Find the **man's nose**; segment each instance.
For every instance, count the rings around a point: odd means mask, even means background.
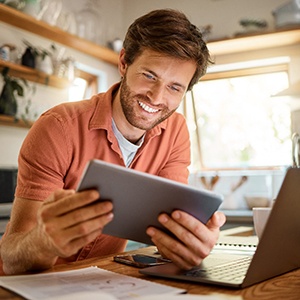
[[[158,83],[157,83],[151,87],[147,92],[147,97],[150,98],[152,104],[158,104],[162,103],[164,96],[165,90],[162,84]]]

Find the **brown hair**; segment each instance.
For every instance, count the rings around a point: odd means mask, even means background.
[[[202,34],[196,26],[192,24],[182,12],[171,9],[162,9],[160,10],[155,10],[135,20],[128,29],[123,45],[125,52],[125,60],[128,65],[132,64],[136,57],[140,55],[145,48],[151,49],[183,60],[194,60],[197,65],[196,71],[189,85],[188,90],[190,90],[206,72],[208,64],[211,63],[210,56],[206,44],[202,38]]]

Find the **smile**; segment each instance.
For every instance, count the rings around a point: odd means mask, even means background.
[[[159,109],[154,109],[141,102],[138,102],[140,106],[141,108],[142,106],[142,109],[149,113],[155,113],[159,111]]]

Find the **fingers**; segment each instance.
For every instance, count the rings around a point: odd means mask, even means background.
[[[45,238],[45,242],[51,251],[59,256],[65,257],[74,254],[85,245],[97,237],[102,231],[105,225],[113,219],[113,212],[112,214],[113,204],[109,201],[97,201],[101,195],[95,190],[90,190],[77,193],[71,190],[58,190],[49,197],[42,206],[38,214],[38,222],[41,234]]]
[[[90,232],[90,233],[84,236],[81,236],[77,238],[73,239],[67,243],[66,243],[59,247],[57,252],[56,250],[56,255],[60,257],[68,257],[72,255],[78,251],[80,249],[81,249],[88,244],[95,240],[99,235],[99,231],[97,230],[93,231],[95,232]],[[74,250],[77,249],[79,249],[78,250]]]
[[[195,266],[196,265],[200,265],[201,261],[193,263],[191,263],[185,259],[182,253],[185,251],[183,247],[180,251],[180,248],[183,246],[179,244],[181,243],[176,243],[173,248],[166,247],[165,242],[161,243],[160,240],[155,240],[155,244],[160,254],[164,257],[169,259],[182,269],[187,270],[188,270]],[[176,245],[178,246],[180,247],[176,247]]]
[[[161,251],[170,259],[183,269],[189,269],[196,265],[199,265],[204,258],[209,254],[211,247],[209,236],[204,225],[187,214],[182,216],[181,211],[177,213],[173,212],[172,217],[165,214],[160,215],[158,219],[160,223],[176,236],[176,238],[172,237],[157,229],[152,227],[148,228],[147,232],[151,237],[153,242],[158,248]],[[184,227],[179,223],[184,222],[186,227]],[[186,216],[188,220],[185,220]],[[200,225],[200,228],[196,227]]]
[[[200,264],[202,260],[199,256],[190,251],[190,250],[177,240],[172,239],[166,234],[158,231],[151,233],[152,228],[148,228],[147,232],[151,237],[153,242],[156,246],[159,252],[162,256],[167,258],[171,260],[182,269],[188,270],[195,266]]]
[[[77,193],[76,194],[74,190],[58,190],[51,194],[45,202],[44,205],[52,205],[53,210],[55,206],[56,215],[61,215],[83,206],[85,206],[97,200],[100,196],[97,190],[89,190]]]
[[[55,246],[56,251],[57,255],[63,257],[67,257],[75,253],[80,249],[97,238],[102,231],[105,225],[112,220],[114,214],[110,213],[103,216],[85,221],[77,224],[71,227],[66,228],[59,231],[50,233],[52,242]]]
[[[71,211],[66,214],[61,215],[57,217],[57,222],[63,223],[65,228],[68,228],[80,223],[89,221],[90,220],[98,219],[99,227],[100,228],[107,224],[107,221],[112,219],[113,215],[112,211],[113,207],[112,203],[108,201],[98,202],[91,205],[80,207]]]
[[[161,214],[158,219],[161,224],[171,232],[174,234],[175,238],[170,236],[159,230],[152,227],[148,228],[147,233],[158,248],[160,252],[177,264],[180,267],[184,269],[189,269],[192,267],[200,264],[204,258],[208,255],[215,244],[219,235],[219,227],[223,225],[225,221],[225,216],[221,213],[215,213],[206,225],[190,215],[182,211],[175,211],[169,216],[166,214]]]

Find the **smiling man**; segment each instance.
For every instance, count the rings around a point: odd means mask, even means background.
[[[189,83],[195,72],[196,67],[194,61],[183,61],[152,50],[146,49],[141,53],[129,67],[126,63],[125,56],[125,50],[122,49],[120,56],[119,70],[123,79],[120,87],[113,103],[113,118],[118,128],[121,128],[122,135],[128,140],[135,143],[145,134],[145,131],[152,129],[173,114],[178,107],[188,87]],[[123,122],[125,118],[128,122]]]
[[[181,182],[188,183],[188,167],[190,163],[190,144],[188,130],[183,116],[175,112],[185,94],[199,79],[205,72],[210,59],[207,48],[198,29],[180,12],[173,10],[156,10],[137,19],[129,28],[124,41],[124,47],[120,53],[118,68],[122,79],[105,93],[98,94],[91,99],[78,102],[61,104],[44,113],[34,125],[27,136],[20,151],[19,160],[18,179],[11,219],[5,234],[1,241],[1,256],[4,274],[18,274],[26,271],[46,269],[56,264],[85,259],[123,251],[127,241],[102,234],[103,227],[113,219],[113,205],[111,201],[95,202],[101,196],[101,192],[93,190],[77,193],[75,190],[86,163],[91,159],[98,159]],[[147,228],[147,233],[163,255],[185,270],[199,264],[209,253],[218,238],[219,228],[225,221],[225,215],[216,212],[206,225],[184,212],[176,210],[171,215],[163,214],[158,216],[159,222],[173,233],[177,238],[172,237],[153,227]]]

